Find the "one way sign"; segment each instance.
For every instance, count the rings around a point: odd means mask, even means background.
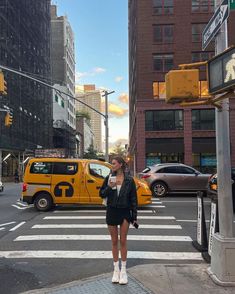
[[[204,30],[202,34],[202,50],[205,50],[206,48],[217,33],[225,20],[228,18],[229,14],[229,0],[224,0],[221,4],[217,9],[207,25]]]

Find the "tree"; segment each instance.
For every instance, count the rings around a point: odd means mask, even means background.
[[[87,159],[98,159],[98,154],[97,150],[95,150],[93,145],[91,144],[87,150],[86,154],[85,152],[83,157]]]
[[[121,142],[118,143],[117,142],[113,149],[113,153],[112,151],[111,154],[112,158],[114,156],[120,156],[124,158],[125,160],[127,153],[127,152],[125,148],[123,147]]]

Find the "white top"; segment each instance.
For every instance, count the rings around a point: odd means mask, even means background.
[[[117,185],[116,188],[117,186],[117,194],[119,197],[120,188],[121,190],[121,185]]]

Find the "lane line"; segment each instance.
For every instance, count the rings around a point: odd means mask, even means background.
[[[14,231],[26,223],[25,221],[24,221],[20,223],[8,231]]]
[[[87,241],[94,240],[111,240],[111,239],[110,235],[25,235],[23,236],[19,236],[13,241],[45,241],[70,240],[74,241],[77,240],[83,240]],[[193,240],[188,236],[165,236],[157,235],[153,236],[147,235],[128,235],[127,239],[131,241],[133,240],[136,241],[171,241],[186,242],[190,242]]]
[[[31,228],[34,229],[59,229],[57,228],[66,229],[70,229],[68,228],[74,229],[101,228],[106,228],[107,230],[107,225],[105,224],[43,224],[41,225],[35,225]],[[179,225],[150,225],[140,224],[140,228],[145,229],[181,229],[183,228]],[[132,226],[130,226],[130,229],[136,229]]]
[[[81,259],[112,259],[112,255],[111,251],[48,251],[46,250],[40,251],[0,251],[0,257],[11,259],[38,258],[42,258],[46,259],[51,258],[59,258],[66,259],[64,258]],[[201,253],[195,252],[160,252],[138,251],[128,251],[128,258],[135,259],[144,259],[167,260],[194,260],[203,261]]]
[[[47,216],[42,219],[49,220],[57,219],[56,220],[62,219],[61,220],[69,219],[73,220],[77,219],[79,220],[83,219],[88,220],[93,219],[105,219],[105,216]],[[139,216],[138,219],[145,219],[149,220],[154,219],[169,219],[175,219],[175,217],[164,217],[158,216],[152,215],[154,216]]]
[[[28,207],[28,204],[23,203],[19,201],[17,201],[17,205],[23,206],[24,207]]]
[[[14,221],[13,222],[3,223],[5,224],[0,224],[0,227],[7,225],[13,224],[17,222]]]

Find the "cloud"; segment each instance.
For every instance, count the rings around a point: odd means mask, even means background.
[[[118,98],[119,101],[125,104],[129,104],[129,97],[127,93],[122,93]]]
[[[87,77],[91,77],[106,72],[106,69],[101,67],[96,67],[92,69],[87,72],[79,72],[79,71],[75,73],[75,78],[77,84],[82,78]]]
[[[108,110],[109,116],[119,118],[121,118],[127,115],[128,113],[128,109],[126,108],[124,108],[114,103],[109,103],[108,106]],[[104,114],[105,110],[105,102],[102,98],[101,105],[101,110]]]
[[[119,83],[120,82],[124,79],[123,78],[122,76],[118,76],[115,78],[115,82]]]
[[[118,139],[112,142],[109,142],[109,148],[111,152],[116,146],[120,144],[121,146],[125,148],[125,144],[128,144],[128,139],[124,138],[118,138]]]
[[[128,109],[123,108],[113,103],[111,103],[110,102],[109,107],[108,109],[110,114],[116,117],[122,117],[126,115],[127,115],[128,111]]]

